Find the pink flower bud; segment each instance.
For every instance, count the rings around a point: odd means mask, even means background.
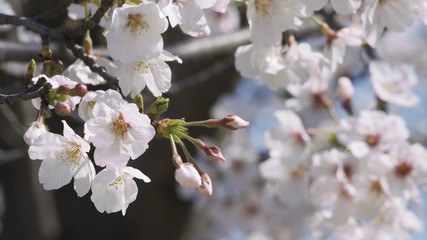
[[[226,161],[222,154],[220,149],[217,146],[213,145],[208,145],[204,144],[202,149],[206,154],[208,156],[212,158],[221,162],[225,162]]]
[[[244,128],[248,127],[249,123],[238,116],[234,114],[230,114],[232,115],[228,115],[223,119],[222,120],[224,123],[226,128],[230,129],[231,130],[235,130]]]
[[[178,167],[175,172],[175,180],[183,187],[191,189],[197,188],[201,186],[202,182],[201,178],[198,172],[191,163],[183,163],[182,165],[178,166]]]
[[[212,182],[210,177],[207,173],[203,173],[201,176],[202,182],[201,186],[198,187],[197,190],[204,195],[209,196],[213,195],[212,194]]]
[[[56,91],[57,94],[66,94],[71,90],[69,86],[67,85],[62,85],[58,87]]]
[[[346,99],[350,99],[353,97],[354,93],[354,88],[352,83],[350,79],[346,77],[341,77],[338,79],[337,94],[338,96]]]
[[[71,112],[71,108],[69,104],[62,102],[58,102],[55,106],[55,111],[58,116],[68,116]]]
[[[87,86],[84,84],[80,83],[78,84],[74,87],[70,93],[71,96],[78,96],[83,97],[88,91]]]

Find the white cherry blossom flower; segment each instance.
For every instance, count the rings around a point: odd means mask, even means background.
[[[251,41],[256,44],[265,45],[275,45],[281,43],[282,37],[282,32],[291,29],[295,29],[303,23],[298,17],[307,17],[312,14],[307,13],[306,8],[300,0],[248,0],[247,15],[248,21],[250,28]]]
[[[394,196],[401,197],[406,200],[413,200],[417,198],[420,192],[420,188],[425,188],[427,181],[427,161],[426,163],[427,151],[421,145],[417,144],[412,145],[406,144],[402,144],[401,146],[391,149],[389,153],[390,158],[388,162],[389,166],[389,170],[386,175],[390,188],[390,193]]]
[[[28,153],[31,159],[39,159],[43,160],[39,171],[39,177],[40,181],[46,190],[58,189],[67,184],[74,178],[74,189],[80,197],[84,195],[89,191],[92,181],[95,176],[95,169],[87,154],[90,149],[90,145],[73,131],[63,119],[64,129],[63,135],[64,136],[48,132],[38,137],[30,147]]]
[[[354,156],[360,158],[365,156],[369,153],[373,154],[388,151],[394,147],[398,146],[407,140],[409,136],[409,132],[405,125],[404,121],[401,117],[394,115],[388,115],[380,111],[362,111],[357,119],[353,118],[348,120],[348,122],[342,121],[341,128],[337,133],[337,137],[340,142],[347,146]]]
[[[98,98],[99,99],[106,92],[102,90],[98,90],[94,92],[90,91],[83,96],[80,103],[78,107],[78,114],[81,119],[85,121],[86,121],[94,117],[93,113],[92,112],[94,106]]]
[[[385,0],[367,0],[365,8],[361,16],[363,24],[368,36],[367,40],[370,45],[374,46],[382,34],[385,28],[391,31],[402,32],[409,26],[411,25],[414,19],[415,15],[411,1],[403,0]]]
[[[147,115],[139,113],[138,107],[134,104],[130,104],[124,100],[118,92],[110,89],[106,91],[104,95],[97,100],[92,112],[94,116],[85,123],[85,138],[93,143],[95,147],[94,159],[96,164],[100,166],[106,166],[109,168],[123,168],[127,163],[129,158],[135,159],[145,152],[148,147],[148,144],[155,135],[155,129],[150,125],[150,120]]]
[[[121,210],[123,215],[125,215],[127,207],[136,199],[138,191],[137,186],[133,178],[141,179],[148,184],[151,180],[139,170],[131,167],[126,167],[121,169],[104,169],[96,175],[91,188],[92,192],[91,199],[98,211],[110,213],[117,212]]]
[[[206,18],[202,9],[206,9],[211,7],[215,4],[216,0],[168,0],[169,2],[162,10],[165,15],[168,16],[170,24],[173,28],[177,25],[179,25],[182,31],[186,34],[193,37],[200,37],[210,35],[210,30]]]
[[[154,58],[147,61],[137,61],[130,65],[123,65],[117,74],[118,74],[119,78],[119,85],[121,88],[124,95],[129,95],[133,98],[139,93],[147,86],[150,91],[157,97],[162,95],[162,93],[167,92],[171,86],[171,80],[172,76],[171,71],[169,65],[164,61],[171,61],[176,60],[181,63],[181,59],[180,59],[165,51],[159,56]]]
[[[104,33],[107,40],[107,47],[111,57],[125,64],[130,64],[136,61],[141,60],[146,61],[152,58],[159,56],[163,49],[163,40],[161,34],[166,31],[168,25],[166,18],[160,10],[156,3],[148,2],[137,5],[139,6],[125,4],[121,7],[114,10]]]
[[[414,94],[410,92],[417,83],[417,78],[414,67],[409,65],[392,66],[388,63],[376,61],[372,61],[369,66],[371,77],[371,81],[373,85],[375,91],[379,98],[384,101],[398,105],[408,107],[413,107],[419,103],[419,97]]]
[[[284,165],[292,168],[296,165],[304,163],[310,152],[310,138],[306,132],[300,118],[293,111],[287,110],[282,110],[275,112],[275,117],[279,120],[280,126],[271,130],[266,133],[266,143],[269,149],[269,154],[271,157],[280,159],[283,161]]]

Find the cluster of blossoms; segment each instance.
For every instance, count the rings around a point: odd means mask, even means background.
[[[136,199],[138,190],[134,178],[142,179],[146,183],[152,181],[138,169],[128,166],[129,159],[135,160],[143,154],[156,133],[171,140],[173,153],[173,162],[176,167],[175,178],[183,187],[192,189],[197,188],[202,194],[210,196],[212,192],[212,184],[208,174],[202,171],[188,153],[181,139],[187,139],[206,153],[206,155],[221,162],[226,162],[218,147],[206,144],[188,135],[186,127],[193,126],[218,127],[234,130],[247,127],[249,123],[235,115],[231,114],[222,119],[212,119],[196,122],[187,122],[183,120],[165,119],[156,121],[160,114],[166,111],[169,100],[159,97],[171,87],[171,71],[166,61],[182,60],[163,49],[163,40],[161,34],[168,29],[167,15],[172,27],[179,24],[184,33],[195,37],[210,34],[202,9],[214,7],[215,1],[161,1],[157,3],[153,1],[135,2],[128,4],[116,5],[111,9],[104,33],[107,41],[107,49],[113,61],[93,54],[89,33],[85,37],[85,52],[110,73],[118,75],[121,92],[112,89],[106,90],[88,91],[86,85],[98,85],[107,83],[104,79],[90,70],[81,60],[77,60],[61,74],[60,68],[54,64],[42,74],[31,79],[31,84],[48,86],[49,90],[42,98],[34,99],[33,104],[39,111],[38,121],[33,122],[23,138],[30,147],[28,151],[30,158],[43,160],[39,172],[39,180],[47,190],[60,188],[74,179],[74,188],[78,196],[83,196],[91,190],[91,199],[98,211],[110,213],[120,211],[125,214],[128,205]],[[50,133],[43,120],[51,115],[52,108],[58,116],[69,116],[77,107],[79,116],[84,122],[84,138],[77,135],[63,119],[63,135]],[[158,98],[152,105],[147,114],[144,113],[141,91],[146,87]],[[183,162],[176,149],[175,143],[180,144],[186,155],[187,162]],[[90,145],[94,145],[93,162],[89,157]],[[47,58],[51,55],[48,48],[40,54]],[[31,76],[34,72],[34,63],[28,68]],[[134,99],[134,103],[129,103],[124,97],[129,96]],[[103,169],[96,174],[94,164]],[[93,4],[82,2],[86,9]],[[79,18],[79,14],[70,14],[70,17]],[[218,11],[223,11],[222,6],[216,6]]]
[[[417,72],[413,66],[396,62],[390,63],[374,54],[384,35],[405,30],[419,17],[427,25],[427,4],[421,0],[321,0],[156,0],[132,1],[116,5],[110,10],[104,31],[108,52],[113,60],[96,56],[88,46],[85,51],[110,73],[118,76],[121,94],[114,90],[88,91],[85,84],[97,85],[106,83],[104,79],[94,73],[79,60],[73,64],[61,75],[53,74],[58,70],[53,66],[32,80],[33,85],[49,84],[51,90],[40,100],[32,102],[41,113],[24,136],[29,146],[29,158],[43,160],[38,175],[45,189],[56,189],[68,184],[74,177],[74,188],[80,197],[92,190],[91,199],[100,212],[125,212],[129,204],[135,200],[138,190],[133,178],[149,182],[149,178],[137,169],[128,166],[129,159],[137,159],[144,153],[155,134],[170,139],[176,181],[185,188],[196,189],[204,195],[213,195],[212,179],[219,181],[218,194],[204,206],[204,211],[213,221],[209,235],[212,239],[241,237],[248,239],[295,239],[310,233],[315,239],[324,239],[335,233],[336,239],[411,239],[411,232],[421,230],[420,220],[407,208],[410,202],[419,202],[420,193],[427,183],[427,150],[421,145],[409,141],[409,132],[402,117],[386,113],[390,104],[406,107],[415,107],[421,99],[411,92],[417,81]],[[235,68],[246,78],[260,80],[270,89],[286,96],[285,100],[275,97],[268,105],[235,100],[235,108],[222,110],[213,119],[188,123],[181,119],[156,119],[166,110],[168,100],[159,98],[145,115],[140,93],[146,86],[156,98],[171,88],[171,70],[166,61],[182,62],[180,58],[164,50],[162,34],[169,28],[179,26],[184,34],[194,37],[204,37],[211,33],[204,10],[209,9],[221,13],[236,3],[246,6],[251,44],[238,47],[235,53]],[[249,123],[232,113],[238,113],[251,121],[254,130],[233,135],[223,154],[230,160],[216,172],[211,166],[199,166],[189,154],[182,140],[189,141],[211,158],[224,163],[225,159],[219,148],[189,136],[187,128],[195,126],[218,127],[234,130],[247,127]],[[43,122],[53,108],[59,116],[66,116],[77,107],[80,118],[84,121],[84,138],[77,135],[65,122],[63,135],[49,133]],[[360,72],[369,76],[376,96],[377,108],[357,109],[354,103],[355,90],[352,82]],[[308,39],[297,39],[290,33],[305,27],[311,19],[323,35]],[[265,138],[256,150],[250,140],[261,136]],[[265,120],[266,116],[276,120],[277,127],[271,129],[271,122]],[[186,162],[181,159],[176,146],[182,147]],[[90,144],[94,145],[93,162],[89,159]],[[134,98],[134,103],[130,103],[122,97]],[[239,112],[251,108],[251,115]],[[341,109],[343,119],[339,118],[336,109]],[[356,59],[362,50],[367,56]],[[211,169],[211,178],[202,168]],[[96,174],[94,164],[103,169]],[[91,45],[87,35],[84,44]],[[245,103],[251,107],[242,108]]]

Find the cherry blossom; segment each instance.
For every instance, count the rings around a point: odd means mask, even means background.
[[[171,85],[171,72],[170,68],[165,61],[171,61],[176,60],[180,63],[182,61],[178,58],[165,51],[159,56],[154,58],[147,61],[137,61],[130,65],[123,65],[117,73],[120,79],[119,84],[125,96],[130,94],[133,98],[147,86],[150,91],[157,97],[162,95],[162,93],[168,91]]]
[[[167,30],[167,19],[161,12],[157,4],[150,2],[142,3],[137,6],[124,4],[122,7],[114,9],[113,13],[105,30],[104,34],[107,40],[107,48],[112,58],[118,60],[124,64],[130,64],[138,60],[146,61],[151,59],[160,55],[163,50],[163,40],[161,34]]]
[[[206,18],[202,9],[210,8],[215,4],[216,0],[173,0],[168,0],[169,2],[162,10],[165,15],[168,16],[170,24],[173,28],[178,24],[184,33],[189,35],[193,37],[200,37],[210,35],[210,30]]]
[[[39,177],[40,181],[46,190],[58,189],[67,184],[74,178],[74,189],[80,197],[86,194],[89,190],[95,175],[95,169],[87,154],[90,149],[90,145],[83,139],[79,136],[75,134],[65,121],[63,121],[64,127],[63,135],[64,136],[48,132],[41,135],[33,142],[28,151],[30,158],[34,160],[39,159],[43,160],[39,172]]]
[[[112,170],[108,169],[104,169],[95,176],[91,189],[92,191],[91,199],[98,211],[110,213],[117,212],[121,210],[123,215],[125,215],[127,207],[136,199],[138,191],[137,186],[133,178],[141,179],[148,184],[151,180],[139,170],[131,167],[124,167],[126,168]]]
[[[376,93],[381,100],[402,106],[408,107],[412,107],[418,104],[420,98],[414,94],[410,92],[417,83],[417,77],[415,71],[413,67],[408,65],[392,66],[388,64],[383,62],[374,61],[370,63],[369,67],[371,75],[371,80],[374,87]]]
[[[307,10],[300,0],[249,0],[247,8],[247,16],[250,29],[251,39],[253,43],[263,45],[274,45],[280,43],[282,39],[282,32],[291,29],[295,29],[302,24],[300,17],[307,17],[311,15]]]
[[[130,158],[135,159],[141,155],[148,148],[148,144],[155,135],[155,129],[150,125],[150,120],[147,115],[139,113],[138,107],[134,104],[130,104],[121,97],[119,93],[113,90],[107,90],[104,95],[97,100],[92,112],[94,116],[85,123],[85,138],[89,141],[96,147],[94,155],[95,163],[100,166],[106,166],[110,168],[118,167],[123,168]]]

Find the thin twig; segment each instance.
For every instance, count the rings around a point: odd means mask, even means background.
[[[109,85],[110,83],[110,87],[115,88],[117,88],[118,84],[118,79],[112,75],[108,74],[104,67],[103,67],[99,65],[88,55],[84,52],[83,48],[72,42],[68,40],[65,42],[67,46],[72,52],[74,56],[82,60],[92,71],[97,73],[106,80]]]

